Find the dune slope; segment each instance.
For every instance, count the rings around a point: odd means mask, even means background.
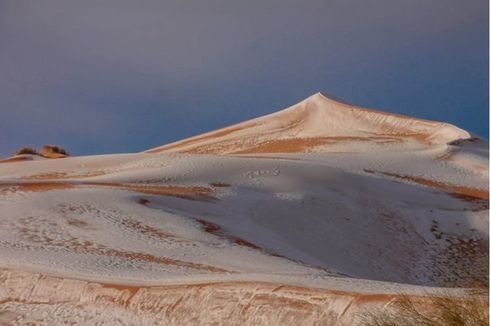
[[[117,316],[121,324],[187,324],[202,320],[215,322],[225,319],[246,325],[260,322],[295,324],[300,320],[307,324],[324,323],[351,325],[357,312],[368,307],[384,305],[400,293],[415,295],[437,292],[436,287],[446,287],[457,296],[463,287],[488,282],[488,142],[451,125],[353,108],[317,94],[290,108],[271,115],[152,150],[147,153],[70,157],[59,160],[10,161],[0,164],[0,309],[9,313],[0,315],[0,322],[50,324],[63,322],[110,323]],[[197,309],[203,304],[213,309]]]
[[[419,119],[372,110],[359,108],[339,102],[318,93],[301,102],[281,111],[173,143],[148,150],[149,153],[173,152],[223,154],[292,152],[319,152],[328,151],[329,145],[364,142],[380,144],[402,143],[413,146],[431,144],[445,144],[452,141],[471,137],[469,133],[450,124]]]

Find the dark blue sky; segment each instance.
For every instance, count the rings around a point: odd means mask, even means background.
[[[318,91],[331,94],[355,105],[448,122],[488,138],[488,0],[303,0],[245,1],[213,0],[136,1],[0,0],[0,155],[6,155],[21,145],[60,144],[75,154],[84,154],[138,151],[271,112],[289,106]]]

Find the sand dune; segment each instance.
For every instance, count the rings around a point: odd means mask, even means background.
[[[385,305],[402,292],[422,299],[421,295],[438,293],[436,287],[447,287],[446,292],[459,297],[463,288],[488,281],[488,142],[451,125],[352,107],[317,94],[286,110],[150,150],[144,153],[8,161],[0,165],[0,307],[0,323],[27,324],[100,323],[185,325],[199,323],[338,325],[352,325],[359,311]]]
[[[296,153],[314,151],[325,151],[325,147],[333,144],[355,142],[370,142],[382,144],[396,142],[404,142],[414,145],[421,143],[433,145],[438,144],[444,144],[460,139],[471,138],[470,134],[454,126],[444,123],[412,118],[378,111],[359,108],[339,102],[318,93],[287,109],[265,116],[173,143],[148,150],[149,153],[172,152],[224,154],[255,153]]]

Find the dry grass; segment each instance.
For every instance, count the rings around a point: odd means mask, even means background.
[[[486,287],[484,290],[474,290],[470,291],[463,297],[456,298],[448,295],[420,297],[415,297],[406,295],[402,295],[396,299],[390,304],[382,308],[376,308],[360,313],[358,317],[358,325],[373,326],[410,326],[414,325],[429,326],[477,326],[489,324],[489,310],[488,291]]]
[[[69,155],[67,151],[63,148],[58,146],[52,145],[44,145],[40,151],[38,152],[35,148],[29,147],[23,147],[14,152],[14,156],[17,155],[24,155],[28,154],[33,155],[39,155],[48,158],[60,158],[65,157]]]
[[[69,155],[66,150],[61,147],[53,145],[44,145],[40,151],[41,155],[47,157],[52,158],[68,156]]]
[[[20,148],[16,151],[15,151],[14,155],[23,155],[27,154],[34,155],[39,155],[37,151],[34,148],[30,147],[24,147]]]

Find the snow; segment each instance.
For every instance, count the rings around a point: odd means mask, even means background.
[[[254,152],[258,146],[268,144],[271,149],[270,142],[276,142],[281,141],[278,148],[273,148],[273,152],[280,152],[285,149],[289,151],[328,151],[333,143],[347,143],[347,146],[342,146],[342,150],[365,150],[380,149],[376,145],[403,142],[402,148],[418,148],[427,144],[445,144],[458,139],[464,139],[472,137],[469,133],[450,124],[419,119],[360,108],[336,101],[318,93],[301,102],[284,110],[221,129],[148,150],[147,152],[185,152],[226,154],[246,152]],[[297,146],[298,139],[304,139],[302,146]],[[287,144],[285,140],[296,141],[295,145]],[[359,146],[352,148],[352,144],[357,142]],[[327,144],[324,149],[320,144]],[[386,146],[382,146],[384,151]]]
[[[318,94],[286,110],[221,130],[158,148],[148,153],[105,155],[0,163],[0,267],[14,274],[24,270],[26,280],[39,274],[56,276],[61,280],[77,279],[90,282],[146,286],[188,285],[203,282],[261,282],[299,286],[310,289],[339,290],[360,293],[424,293],[438,286],[465,287],[474,275],[483,275],[488,264],[488,142],[448,124],[392,115],[348,106]],[[305,150],[280,152],[280,145],[273,153],[253,152],[254,144],[275,140],[307,137],[342,140],[313,146]],[[36,306],[42,319],[43,309],[82,313],[74,307]],[[123,310],[127,320],[133,320],[135,311],[112,307],[107,319]],[[27,316],[29,307],[7,302],[7,307]],[[344,305],[331,310],[340,315]],[[15,286],[5,285],[1,288],[16,291]]]

